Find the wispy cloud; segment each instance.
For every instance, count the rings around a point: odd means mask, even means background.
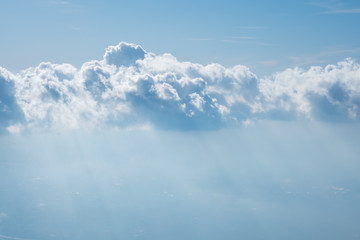
[[[278,64],[278,61],[276,60],[266,60],[262,61],[259,61],[257,62],[265,66],[274,66]]]
[[[265,42],[260,41],[255,38],[231,38],[229,39],[224,39],[220,40],[221,42],[228,43],[248,44],[250,44],[262,46],[277,46],[277,44]]]
[[[47,1],[47,3],[55,5],[68,5],[71,3],[68,1],[54,0],[50,0],[52,1]]]
[[[189,38],[185,40],[192,41],[211,41],[215,39],[209,38]]]
[[[74,31],[79,31],[82,29],[79,27],[75,26],[71,25],[73,26],[69,26],[68,28]]]
[[[325,14],[359,14],[360,12],[360,8],[355,8],[357,9],[336,9],[324,12],[322,13]]]
[[[250,36],[236,36],[232,37],[233,39],[244,40],[251,40],[256,39],[256,37]]]
[[[276,46],[276,44],[265,42],[258,38],[250,35],[243,35],[238,36],[234,36],[226,38],[220,40],[221,42],[230,43],[248,44],[252,44],[266,46]]]
[[[205,41],[210,41],[226,43],[245,44],[251,44],[265,46],[277,46],[277,44],[265,42],[257,39],[256,37],[252,36],[231,36],[233,37],[223,38],[224,39],[218,38],[189,38],[185,40],[192,41],[200,41],[198,42]]]
[[[77,14],[85,10],[85,6],[77,2],[62,0],[42,0],[42,3],[45,5],[49,6],[53,10],[55,9],[65,14],[71,14],[69,15]]]
[[[267,27],[261,26],[237,26],[238,29],[242,29],[255,30],[265,29]]]
[[[351,56],[360,53],[360,48],[350,48],[348,49],[344,48],[344,49],[333,47],[317,53],[309,54],[298,56],[289,56],[286,58],[294,62],[292,63],[294,64],[290,64],[289,67],[304,67],[317,64],[326,64],[328,61],[329,57],[335,57],[338,59],[343,59],[350,55]]]
[[[331,1],[313,2],[309,3],[309,4],[325,10],[319,14],[359,14],[360,12],[360,7],[358,6],[353,6],[345,5],[344,2],[339,2],[341,1],[333,0],[335,1]]]
[[[0,239],[4,239],[17,240],[32,240],[30,239],[24,238],[14,237],[10,236],[0,235]]]
[[[255,40],[256,38],[252,36],[233,36],[225,39],[211,38],[202,37],[196,38],[188,38],[185,40],[192,41],[213,41],[230,42],[240,42],[242,40]]]

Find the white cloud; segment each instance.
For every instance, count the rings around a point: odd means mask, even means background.
[[[332,186],[332,189],[338,191],[344,191],[345,189],[341,187],[338,187]]]
[[[199,111],[203,111],[203,105],[205,104],[205,100],[197,93],[195,92],[191,94],[189,94],[190,99],[191,97],[190,103],[196,107]]]
[[[143,59],[145,54],[145,51],[138,45],[130,43],[120,42],[118,45],[114,46],[109,46],[106,50],[105,52],[104,59],[107,64],[118,66],[129,66],[135,64],[136,60]]]
[[[217,128],[228,124],[250,122],[256,119],[266,118],[283,120],[304,118],[331,121],[353,121],[359,119],[360,96],[360,65],[350,59],[324,67],[312,67],[307,70],[295,68],[276,73],[269,77],[259,78],[247,67],[239,65],[228,68],[218,64],[203,65],[189,62],[180,62],[170,54],[157,55],[145,51],[139,45],[122,42],[117,45],[108,47],[102,60],[96,60],[84,63],[79,70],[69,64],[60,64],[42,63],[38,66],[24,70],[18,74],[13,74],[0,67],[0,126],[10,132],[17,132],[22,129],[37,128],[80,128],[107,125],[126,128],[148,124],[155,127],[177,129]]]
[[[83,82],[79,76],[76,68],[68,64],[59,64],[41,63],[38,67],[26,69],[15,77],[16,93],[17,101],[23,111],[26,121],[29,125],[40,126],[59,127],[66,126],[72,128],[76,128],[84,124],[87,119],[86,124],[90,124],[96,121],[101,114],[101,109],[99,109],[96,102],[85,89]]]
[[[273,110],[291,112],[313,119],[329,120],[328,121],[344,119],[359,119],[360,93],[360,65],[349,59],[344,60],[336,65],[328,65],[324,68],[320,67],[312,67],[308,70],[304,70],[299,68],[289,69],[275,74],[269,78],[259,79],[259,85],[260,93],[264,99],[263,106],[265,112]]]
[[[10,133],[17,134],[15,133],[20,133],[22,130],[22,125],[18,123],[19,124],[12,125],[6,128],[6,130]]]
[[[19,240],[32,240],[27,238],[22,238],[10,236],[0,235],[0,238],[3,239]]]

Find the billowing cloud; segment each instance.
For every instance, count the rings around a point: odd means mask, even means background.
[[[307,70],[297,68],[293,69],[289,69],[275,74],[270,78],[259,79],[259,88],[263,99],[262,103],[263,111],[271,114],[276,112],[283,116],[285,114],[294,118],[304,117],[312,119],[327,121],[352,120],[359,120],[360,94],[360,65],[349,59],[334,65],[328,65],[324,68],[320,67],[312,67]]]
[[[106,48],[104,59],[85,62],[79,70],[69,64],[60,64],[42,63],[36,67],[25,69],[16,75],[0,67],[0,125],[3,131],[17,132],[21,129],[42,128],[72,128],[104,126],[128,127],[145,124],[165,129],[212,129],[247,122],[254,119],[270,119],[291,120],[304,119],[328,121],[359,121],[360,93],[360,65],[350,59],[324,67],[312,67],[307,70],[295,68],[276,73],[269,77],[259,78],[247,67],[239,65],[227,68],[218,64],[203,65],[189,62],[180,62],[170,54],[156,55],[146,51],[138,45],[122,42],[117,45]]]
[[[14,77],[12,74],[5,69],[0,67],[0,130],[1,132],[5,131],[4,126],[7,126],[23,121],[23,113],[20,107],[17,102],[16,96],[15,95],[16,91]]]
[[[133,44],[129,43],[122,42],[115,46],[109,46],[106,50],[106,52],[104,56],[104,61],[108,64],[118,66],[129,66],[135,64],[138,59],[144,59],[145,55],[145,51],[138,45]]]

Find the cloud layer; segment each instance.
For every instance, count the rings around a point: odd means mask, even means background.
[[[96,60],[84,63],[79,70],[69,64],[60,64],[42,63],[38,66],[24,70],[16,75],[0,67],[0,126],[3,131],[17,132],[24,129],[43,128],[72,128],[111,126],[117,127],[152,126],[157,128],[185,130],[198,129],[212,129],[230,125],[235,125],[258,119],[296,120],[305,119],[327,121],[359,121],[360,101],[360,65],[350,59],[324,67],[312,67],[306,70],[298,68],[288,69],[264,78],[257,77],[248,67],[240,65],[228,68],[218,64],[203,65],[189,62],[180,62],[170,54],[156,55],[146,51],[139,45],[122,42],[117,45],[108,47],[105,52],[103,60]]]

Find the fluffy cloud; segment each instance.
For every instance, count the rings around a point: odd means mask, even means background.
[[[15,95],[16,93],[15,83],[14,78],[16,77],[9,72],[5,69],[0,67],[0,132],[4,132],[5,128],[17,122],[23,122],[23,113],[18,103]]]
[[[279,119],[284,120],[309,119],[331,121],[350,121],[359,120],[360,94],[360,65],[350,59],[324,67],[312,67],[307,70],[296,68],[276,73],[269,77],[259,78],[247,67],[239,65],[229,68],[216,64],[203,65],[189,62],[180,62],[170,54],[157,55],[147,52],[137,45],[122,42],[118,45],[107,47],[103,60],[96,60],[84,63],[79,70],[69,64],[60,64],[42,63],[38,66],[24,70],[16,75],[0,67],[0,129],[15,132],[28,128],[72,128],[104,126],[130,127],[134,125],[149,124],[158,128],[173,129],[211,129],[244,122],[254,119]]]
[[[290,115],[294,118],[303,117],[320,120],[328,121],[351,120],[359,120],[360,94],[360,65],[349,59],[334,65],[329,65],[325,67],[312,67],[306,71],[298,68],[292,69],[288,69],[282,72],[274,74],[271,78],[259,79],[259,89],[263,98],[262,105],[263,111],[269,113],[275,112]]]
[[[145,55],[145,51],[138,45],[133,44],[129,43],[122,42],[115,46],[109,46],[106,50],[106,52],[104,56],[104,61],[108,64],[118,66],[129,66],[135,64],[138,59],[144,59]]]

